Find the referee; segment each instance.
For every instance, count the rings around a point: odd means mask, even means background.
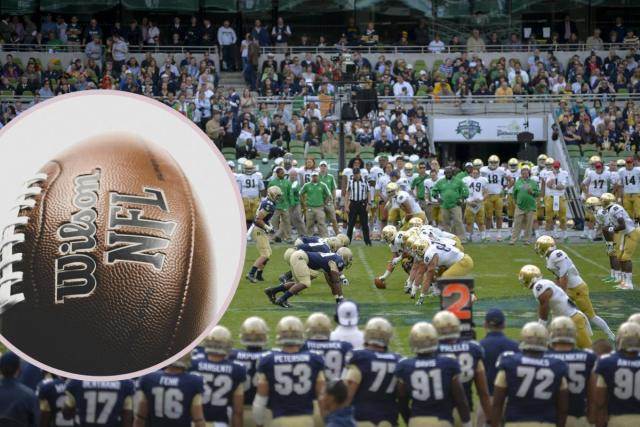
[[[370,188],[368,184],[362,177],[360,172],[360,168],[353,168],[353,174],[352,179],[348,181],[346,188],[346,193],[344,198],[345,202],[345,211],[348,215],[348,224],[347,235],[352,241],[353,228],[358,220],[362,229],[365,244],[369,246],[371,245],[369,234],[368,211],[369,196]]]

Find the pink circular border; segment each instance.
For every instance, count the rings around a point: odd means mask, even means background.
[[[115,381],[136,378],[158,370],[191,352],[218,323],[228,308],[236,293],[244,266],[244,261],[246,254],[246,232],[245,228],[246,220],[242,201],[239,191],[235,188],[235,194],[241,217],[239,233],[241,244],[241,255],[236,271],[235,284],[224,302],[222,309],[217,311],[213,321],[200,335],[183,350],[162,362],[145,369],[125,374],[110,376],[92,376],[80,375],[56,369],[42,363],[24,353],[11,344],[6,338],[0,334],[0,342],[28,362],[48,372],[71,379],[94,381]],[[143,101],[157,108],[163,109],[178,117],[192,128],[211,149],[217,157],[220,163],[231,182],[235,184],[235,178],[232,174],[222,154],[207,136],[190,120],[173,109],[154,99],[126,92],[111,90],[90,90],[57,96],[46,100],[26,110],[0,130],[0,141],[5,130],[12,127],[24,117],[41,108],[55,102],[77,97],[94,96],[117,96],[131,98],[139,101]]]

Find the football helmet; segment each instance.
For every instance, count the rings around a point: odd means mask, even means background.
[[[536,240],[535,247],[535,252],[542,257],[545,257],[549,250],[555,249],[556,245],[554,240],[551,236],[543,235]]]
[[[418,217],[413,217],[409,220],[409,224],[411,228],[419,228],[423,226],[424,224],[424,222],[422,218]]]
[[[413,250],[413,247],[418,240],[420,240],[420,238],[417,234],[413,234],[409,236],[404,245],[406,250]]]
[[[386,348],[388,345],[393,334],[393,328],[390,322],[386,319],[382,317],[373,317],[366,323],[364,334],[364,341],[365,345],[374,345]]]
[[[602,207],[606,209],[607,208],[611,206],[611,204],[615,203],[616,199],[616,197],[611,193],[606,192],[608,193],[605,193],[600,196],[600,200]]]
[[[410,228],[402,233],[402,238],[404,243],[406,243],[411,236],[420,234],[419,233],[419,230],[415,228]]]
[[[537,266],[529,264],[524,266],[520,269],[518,278],[521,284],[527,288],[531,288],[538,280],[542,278],[542,274],[540,269]]]
[[[168,367],[180,368],[186,370],[191,366],[191,356],[190,352],[187,352],[187,353],[173,362],[168,365]]]
[[[537,158],[537,164],[539,167],[543,167],[546,163],[547,157],[545,154],[540,154]]]
[[[527,350],[541,352],[547,351],[548,347],[548,333],[546,327],[537,322],[528,322],[523,327],[521,331],[521,341],[518,347],[522,350]]]
[[[246,160],[244,163],[243,168],[243,172],[248,175],[250,175],[254,173],[255,172],[255,168],[254,163],[250,160]]]
[[[461,322],[451,311],[443,310],[437,313],[433,318],[433,325],[437,331],[439,340],[452,339],[456,339],[460,337]]]
[[[550,169],[555,161],[556,160],[551,157],[547,157],[547,159],[545,161],[545,166]]]
[[[283,258],[286,264],[289,264],[290,259],[291,255],[297,250],[294,248],[287,248],[284,253],[284,254]]]
[[[331,237],[325,240],[327,241],[325,242],[329,247],[332,252],[336,252],[338,249],[342,247],[342,243],[340,239],[337,237]]]
[[[283,195],[282,191],[280,187],[274,186],[272,186],[267,189],[267,196],[271,201],[276,202],[280,201],[282,199]]]
[[[518,159],[514,158],[510,158],[512,159],[509,159],[508,164],[509,169],[513,172],[517,170],[518,168]]]
[[[600,162],[602,161],[600,156],[594,155],[590,157],[589,162],[588,162],[590,166],[593,166],[596,162]]]
[[[388,198],[392,198],[396,195],[399,190],[399,187],[397,183],[393,182],[389,182],[386,187],[386,190]]]
[[[233,340],[232,335],[228,328],[218,325],[206,336],[202,343],[202,346],[207,354],[213,354],[227,356],[231,351],[233,344]]]
[[[626,320],[629,322],[636,323],[640,325],[640,313],[636,313],[629,316],[630,317]]]
[[[491,155],[488,159],[488,164],[489,168],[494,169],[498,167],[500,162],[500,160],[498,156],[496,155]]]
[[[626,160],[621,158],[616,161],[616,166],[619,168],[624,168],[626,165]]]
[[[350,267],[352,263],[352,259],[353,257],[352,253],[350,249],[346,247],[342,247],[337,250],[336,254],[342,258],[344,262],[345,266],[344,268],[346,269]]]
[[[480,168],[484,166],[482,159],[477,158],[473,160],[472,164],[474,168]]]
[[[564,316],[554,317],[549,326],[549,337],[551,343],[561,343],[574,344],[575,346],[577,332],[575,324],[571,318]]]
[[[304,326],[302,322],[298,317],[292,316],[286,316],[281,318],[276,327],[276,343],[280,346],[294,345],[300,346],[304,344]]]
[[[350,245],[350,241],[349,237],[346,234],[342,233],[338,233],[336,237],[341,241],[341,245],[344,247],[348,247]]]
[[[406,170],[413,171],[414,167],[414,165],[410,162],[406,162],[408,163],[405,163],[404,169]]]
[[[594,196],[587,198],[586,202],[585,203],[586,208],[590,210],[592,212],[596,212],[597,208],[601,206],[601,202],[599,198]]]
[[[395,240],[398,232],[396,227],[392,225],[386,225],[382,230],[382,236],[384,241],[389,244],[392,244]]]
[[[429,242],[425,239],[421,239],[419,238],[412,244],[411,248],[415,254],[419,256],[420,257],[424,257],[424,255],[426,251],[429,246]]]
[[[268,327],[265,321],[261,317],[255,316],[251,316],[244,320],[240,328],[240,343],[246,347],[263,347],[267,345],[268,337]]]
[[[640,325],[634,322],[624,322],[619,328],[616,335],[616,351],[640,352]]]
[[[436,351],[438,347],[438,333],[434,326],[427,322],[423,321],[414,324],[410,331],[409,338],[410,349],[416,354],[428,353],[432,353]]]
[[[307,319],[305,323],[305,335],[307,339],[320,340],[329,340],[332,329],[331,321],[329,317],[325,314],[320,312],[315,312],[310,315]]]

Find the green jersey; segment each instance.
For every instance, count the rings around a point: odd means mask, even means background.
[[[276,208],[280,210],[285,210],[290,207],[291,197],[291,182],[286,178],[280,179],[275,177],[270,181],[269,187],[274,186],[278,186],[282,190],[283,196],[281,200],[276,204]]]
[[[422,176],[418,175],[418,176],[414,177],[412,181],[410,186],[412,190],[417,188],[416,195],[418,200],[425,200],[426,189],[424,183],[424,181],[429,177],[426,175]]]
[[[468,189],[461,180],[452,177],[450,180],[445,178],[439,180],[432,189],[432,197],[439,197],[441,201],[441,207],[447,209],[453,208],[468,197],[469,193]]]
[[[324,183],[320,182],[315,183],[309,182],[304,185],[300,191],[300,195],[306,194],[306,206],[311,207],[319,207],[324,205],[327,198],[331,198],[331,194],[328,188]]]

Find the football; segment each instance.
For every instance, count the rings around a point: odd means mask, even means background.
[[[197,198],[179,165],[167,152],[150,142],[132,134],[110,133],[80,142],[48,162],[27,184],[17,203],[14,220],[3,230],[0,285],[0,311],[1,333],[17,349],[49,367],[78,375],[95,376],[123,375],[151,367],[176,354],[194,341],[214,319],[214,279],[212,256],[209,245],[209,230],[198,206]]]
[[[386,288],[386,284],[384,280],[379,278],[380,277],[376,277],[374,280],[374,282],[375,286],[379,289],[384,289]]]

